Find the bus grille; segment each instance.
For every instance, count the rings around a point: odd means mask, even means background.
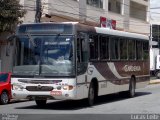
[[[50,86],[28,86],[27,85],[26,90],[31,91],[52,91],[54,88]]]
[[[36,79],[38,80],[32,80],[24,79],[20,79],[17,81],[24,83],[38,84],[54,84],[62,82],[62,80],[40,80]]]

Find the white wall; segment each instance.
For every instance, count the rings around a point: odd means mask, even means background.
[[[148,6],[150,0],[146,1],[142,0],[130,0],[132,1],[143,5]]]
[[[148,10],[147,6],[139,4],[135,2],[131,2],[130,5],[131,5],[130,10],[130,15],[131,17],[140,19],[146,21],[147,19],[147,10]]]
[[[79,19],[79,2],[71,0],[48,0],[49,5],[48,3],[49,8],[48,6],[49,11],[48,11],[50,15],[58,14],[68,16]]]
[[[150,24],[148,22],[144,22],[144,21],[138,19],[130,18],[129,27],[131,32],[141,33],[144,34],[149,35],[150,33]]]
[[[124,6],[123,10],[121,13],[123,14],[120,14],[112,12],[108,12],[108,0],[103,0],[104,4],[103,7],[104,9],[94,7],[87,5],[86,12],[87,20],[90,21],[99,23],[99,20],[100,16],[107,17],[105,18],[113,19],[117,21],[117,28],[119,29],[123,29],[127,31],[130,31],[140,33],[149,33],[149,27],[148,29],[149,23],[146,22],[146,21],[133,18],[132,18],[125,14],[129,14],[129,8],[128,8]],[[44,17],[45,14],[54,15],[60,15],[69,16],[74,18],[79,19],[79,2],[74,0],[42,0],[43,7],[42,5],[43,11],[42,16]],[[30,9],[27,13],[24,18],[24,21],[25,23],[30,22],[34,22],[35,15],[35,11],[31,11],[31,9],[34,10],[34,8],[30,8]],[[29,1],[27,0],[21,0],[21,3],[23,3],[25,7],[26,6],[31,5],[31,7],[33,7],[35,6],[35,2],[36,0]],[[143,0],[130,0],[138,3],[139,3],[145,6],[148,6],[148,3],[150,3]],[[121,4],[124,1],[126,5],[126,3],[128,0],[121,0]],[[28,6],[27,8],[29,9]]]
[[[14,59],[12,55],[11,54],[13,53],[10,53],[10,56],[6,56],[6,52],[7,48],[6,50],[6,45],[1,45],[0,48],[1,60],[0,58],[1,62],[1,70],[4,72],[11,72],[12,68],[12,63],[13,59]],[[12,52],[12,50],[9,51]]]
[[[20,0],[20,3],[23,7],[24,5],[24,8],[27,12],[23,18],[22,17],[23,23],[30,23],[34,22],[35,18],[35,14],[36,6],[35,8],[36,3],[35,5],[36,0]]]

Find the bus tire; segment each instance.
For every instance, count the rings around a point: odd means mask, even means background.
[[[129,85],[128,96],[129,97],[131,98],[135,96],[135,89],[136,85],[135,78],[133,77],[131,77]]]
[[[95,87],[92,81],[90,84],[88,95],[88,104],[89,106],[93,106],[93,105],[95,101]]]
[[[0,102],[3,106],[4,105],[9,103],[9,96],[7,92],[5,91],[4,90],[0,96]]]
[[[36,103],[38,107],[44,107],[46,105],[47,101],[48,100],[35,100]]]

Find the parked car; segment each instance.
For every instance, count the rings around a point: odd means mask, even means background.
[[[9,72],[10,73],[0,72],[0,104],[4,104],[2,105],[9,103],[10,100],[12,95],[11,94],[11,73]]]

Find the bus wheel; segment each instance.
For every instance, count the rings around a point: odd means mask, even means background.
[[[36,103],[38,107],[44,107],[46,104],[47,100],[35,100]]]
[[[132,97],[131,98],[135,96],[135,88],[136,82],[135,84],[135,79],[132,77],[130,80],[129,89],[128,93],[128,97]]]
[[[3,105],[7,104],[9,101],[9,96],[7,92],[2,92],[2,93],[0,97],[0,103]]]
[[[95,88],[93,83],[92,81],[89,88],[88,99],[88,105],[91,106],[94,104],[95,98]]]

